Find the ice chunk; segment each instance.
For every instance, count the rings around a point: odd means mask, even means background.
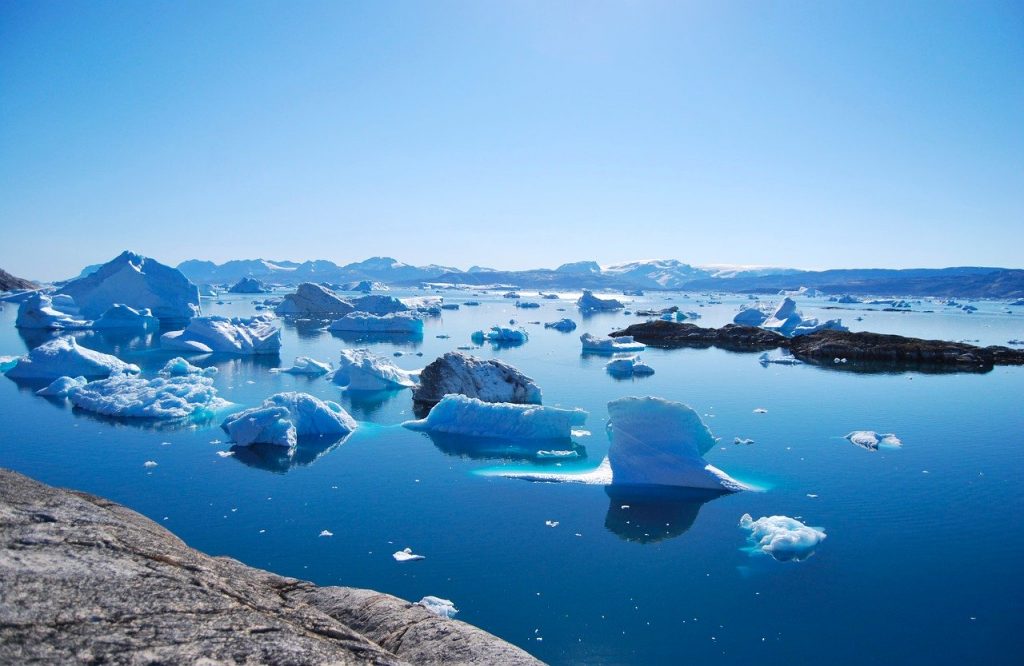
[[[645,376],[654,374],[654,369],[642,362],[638,356],[631,356],[626,358],[614,359],[606,364],[605,368],[608,373],[618,377]]]
[[[339,316],[352,312],[355,308],[351,303],[343,299],[329,289],[320,285],[306,282],[299,285],[295,294],[287,294],[274,310],[279,315],[302,317],[324,317],[332,315]]]
[[[459,612],[455,607],[452,601],[432,596],[425,596],[417,603],[425,608],[432,613],[441,617],[452,618]]]
[[[608,403],[611,442],[608,455],[613,473],[613,483],[617,485],[650,485],[677,486],[728,491],[742,490],[747,487],[706,462],[702,456],[712,448],[716,440],[695,411],[685,404],[652,397],[626,397]]]
[[[177,357],[168,361],[158,373],[161,376],[166,377],[195,375],[214,376],[218,371],[216,367],[201,368],[191,364],[182,357]]]
[[[238,280],[228,291],[229,293],[242,294],[250,294],[269,293],[271,290],[264,285],[260,280],[250,277],[245,277]]]
[[[790,335],[797,325],[801,324],[802,318],[800,313],[797,309],[796,302],[787,296],[780,305],[767,318],[761,325],[762,328],[775,331],[784,335]]]
[[[765,352],[759,356],[759,363],[765,367],[770,364],[789,365],[797,365],[803,362],[789,354],[782,353],[772,354]]]
[[[279,369],[279,372],[298,375],[320,376],[331,372],[332,366],[328,363],[318,361],[309,357],[301,356],[303,357],[296,357],[292,366],[288,368]]]
[[[514,367],[495,359],[484,360],[458,352],[448,352],[431,363],[421,372],[419,385],[413,389],[413,398],[417,403],[430,404],[438,403],[446,394],[459,394],[489,402],[540,404],[542,399],[541,389],[533,380]]]
[[[401,312],[379,316],[367,313],[353,312],[336,320],[329,326],[329,330],[347,332],[373,332],[402,333],[418,335],[422,335],[423,329],[423,320],[415,315]]]
[[[88,378],[107,377],[113,374],[127,373],[132,374],[140,372],[138,366],[126,363],[113,356],[82,347],[71,337],[62,337],[47,342],[30,351],[28,355],[19,358],[15,366],[6,372],[8,377],[16,379],[54,379],[64,376],[83,376]]]
[[[751,531],[750,539],[755,545],[756,550],[770,555],[780,561],[794,560],[799,561],[809,557],[820,542],[827,538],[822,528],[809,527],[798,520],[785,516],[769,516],[753,520],[751,514],[744,514],[740,520],[740,527]]]
[[[372,291],[388,291],[389,289],[387,285],[381,282],[368,280],[357,281],[359,282],[348,283],[342,286],[342,289],[346,291],[353,291],[365,293],[369,293]]]
[[[341,351],[339,367],[330,378],[333,383],[346,387],[350,390],[365,391],[391,390],[416,386],[416,373],[403,370],[386,358],[378,357],[366,349],[347,349]]]
[[[411,549],[412,548],[407,548],[396,552],[392,555],[395,560],[400,562],[420,560],[426,559],[423,555],[414,554]]]
[[[485,470],[478,473],[487,476],[494,476],[539,482],[578,483],[588,485],[608,485],[612,483],[613,475],[609,460],[606,456],[596,469],[579,472],[575,471],[569,472],[556,472],[533,470],[527,471],[511,470],[504,468]]]
[[[487,331],[479,330],[471,334],[472,341],[480,345],[485,341],[501,344],[520,344],[525,343],[528,339],[528,335],[526,331],[518,328],[509,328],[498,326],[493,326]]]
[[[584,289],[581,296],[577,301],[576,306],[583,311],[607,311],[621,309],[625,306],[619,301],[615,299],[603,299],[595,296],[591,290]]]
[[[129,252],[125,252],[92,273],[67,283],[58,292],[73,297],[85,318],[97,318],[117,303],[137,309],[147,308],[163,322],[183,322],[201,313],[198,288],[179,271],[149,258]]]
[[[607,337],[597,337],[585,332],[580,338],[584,352],[597,353],[609,353],[639,351],[646,349],[645,345],[635,341],[631,336]]]
[[[738,314],[733,319],[733,323],[740,325],[752,326],[757,327],[762,325],[769,317],[769,313],[764,311],[762,307],[757,306],[743,307]]]
[[[793,337],[808,334],[823,330],[828,330],[846,331],[850,330],[843,324],[841,319],[831,319],[821,323],[815,318],[801,321],[789,334]]]
[[[14,356],[0,356],[0,373],[5,373],[16,365],[20,357]]]
[[[231,404],[218,397],[212,379],[204,375],[191,375],[147,379],[118,374],[107,379],[95,381],[69,390],[68,397],[75,406],[85,410],[111,417],[163,420],[174,420],[192,417],[207,417]]]
[[[353,299],[351,302],[356,311],[379,315],[385,315],[410,311],[411,307],[394,296],[377,294],[372,294]]]
[[[159,319],[154,316],[149,308],[136,309],[123,304],[115,304],[103,313],[98,319],[93,322],[92,328],[102,330],[109,329],[143,331],[152,330],[159,328]]]
[[[845,438],[854,444],[865,449],[873,451],[883,448],[894,448],[902,446],[901,440],[893,433],[882,434],[871,431],[854,431],[847,434]]]
[[[221,316],[209,316],[194,318],[184,330],[165,333],[161,337],[161,345],[164,349],[210,353],[210,352],[246,355],[277,354],[281,346],[280,329],[272,325],[268,317],[260,316],[249,318],[229,318]]]
[[[323,401],[309,394],[294,392],[277,393],[265,400],[262,405],[231,415],[222,423],[222,427],[237,445],[261,443],[290,447],[297,445],[298,437],[326,435],[346,435],[356,429],[356,422],[340,405],[331,401]]]
[[[549,322],[544,324],[545,328],[551,328],[563,332],[571,332],[577,328],[577,325],[572,319],[564,318],[554,322]]]
[[[65,398],[71,389],[83,386],[87,383],[87,379],[81,376],[74,378],[66,376],[62,376],[55,380],[48,386],[37,391],[36,394],[41,396]]]
[[[91,328],[92,322],[78,318],[66,312],[54,307],[51,297],[41,292],[34,292],[20,303],[15,327],[27,329],[71,330]]]
[[[446,396],[433,408],[425,419],[404,422],[404,426],[410,429],[477,437],[511,439],[569,439],[571,427],[583,425],[588,413],[579,409],[567,409],[507,403],[491,403],[461,395],[452,394]]]
[[[540,304],[535,302],[525,301],[518,301],[514,304],[516,308],[528,309],[532,309],[539,308]]]

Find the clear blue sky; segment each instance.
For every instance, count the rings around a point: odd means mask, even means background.
[[[695,263],[742,263],[813,267],[988,265],[1022,266],[1024,254],[1024,4],[987,2],[506,2],[100,2],[7,1],[0,6],[0,266],[27,277],[59,278],[130,248],[172,264],[187,258],[327,258],[341,263],[384,253],[408,262],[524,269],[586,258],[607,262],[667,256]]]

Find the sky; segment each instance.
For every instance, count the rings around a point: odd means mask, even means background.
[[[534,268],[587,259],[607,264],[643,258],[803,267],[1024,266],[1024,6],[1021,2],[841,2],[531,1],[134,2],[7,0],[0,2],[0,268],[33,279],[60,279],[129,248],[172,265],[189,258],[327,259],[342,263],[382,254],[413,264]]]

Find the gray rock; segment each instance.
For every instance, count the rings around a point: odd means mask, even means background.
[[[542,390],[533,380],[514,367],[495,359],[482,359],[458,352],[448,352],[425,367],[421,373],[419,385],[413,389],[413,397],[418,413],[427,410],[448,394],[461,394],[487,402],[507,402],[521,404],[540,404],[542,400]]]
[[[208,556],[193,549],[156,523],[118,504],[91,495],[53,488],[0,468],[0,664],[65,663],[149,664],[154,663],[304,664],[380,664],[435,663],[538,664],[529,654],[475,627],[433,615],[423,608],[375,591],[317,585],[248,567],[233,559]]]

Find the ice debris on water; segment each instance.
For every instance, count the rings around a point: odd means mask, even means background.
[[[392,557],[399,562],[421,560],[425,559],[425,556],[413,553],[411,548],[408,547],[404,549],[393,553]]]
[[[795,518],[779,515],[764,517],[754,520],[750,514],[744,514],[739,521],[739,526],[751,532],[749,538],[754,544],[755,551],[768,554],[780,561],[800,561],[812,555],[816,547],[826,538],[826,534],[822,528],[809,527]]]
[[[847,434],[844,438],[856,445],[867,450],[875,451],[881,448],[896,448],[902,445],[901,441],[894,433],[886,433],[882,434],[871,431],[854,431]]]

